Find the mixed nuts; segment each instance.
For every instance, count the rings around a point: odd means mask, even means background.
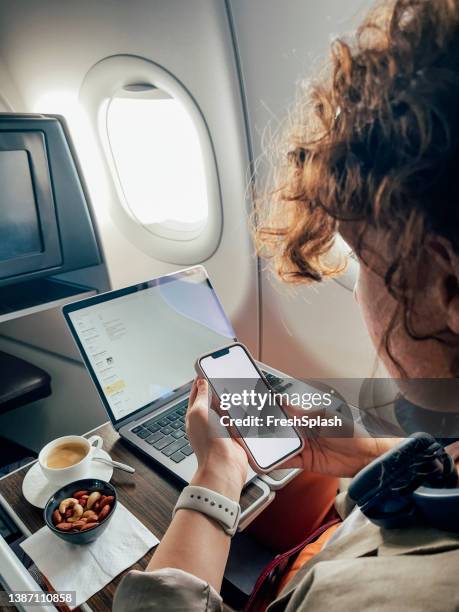
[[[113,508],[114,500],[114,496],[107,496],[98,491],[78,490],[72,496],[61,501],[58,507],[54,511],[52,515],[52,520],[55,527],[61,531],[74,532],[80,532],[88,530],[97,526],[107,517]]]

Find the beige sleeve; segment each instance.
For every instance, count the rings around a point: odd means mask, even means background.
[[[191,574],[178,569],[170,568],[166,568],[152,572],[131,571],[123,578],[115,594],[112,612],[155,612],[164,612],[168,610],[186,610],[190,612],[220,612],[222,608],[222,600],[219,594],[207,583]]]
[[[348,496],[347,491],[343,491],[337,495],[334,505],[336,510],[340,517],[343,521],[347,518],[356,506],[356,502],[354,501]]]

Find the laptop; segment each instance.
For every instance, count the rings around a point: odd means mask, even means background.
[[[235,341],[236,336],[203,266],[199,265],[139,284],[90,297],[63,307],[63,313],[112,424],[122,438],[159,463],[187,484],[196,471],[197,462],[185,430],[185,418],[192,382],[195,376],[194,364],[197,357]],[[285,381],[270,368],[261,364],[268,381],[275,389],[284,390],[290,383]],[[249,468],[248,481],[255,477],[255,473]]]

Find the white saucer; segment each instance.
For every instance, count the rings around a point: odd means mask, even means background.
[[[38,508],[44,508],[50,497],[60,488],[65,485],[59,485],[50,483],[45,477],[37,461],[28,471],[23,480],[22,489],[23,494],[27,501]],[[100,462],[92,461],[86,478],[96,478],[109,482],[113,473],[113,467]],[[109,459],[111,459],[108,453],[102,449],[95,449],[95,455]]]

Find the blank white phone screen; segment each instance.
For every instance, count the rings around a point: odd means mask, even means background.
[[[206,356],[200,360],[200,367],[212,385],[215,392],[220,399],[223,394],[241,394],[245,391],[257,394],[269,394],[269,388],[261,377],[251,358],[243,347],[239,345],[235,345]],[[278,430],[265,426],[252,428],[253,434],[242,431],[237,427],[256,463],[263,469],[267,469],[299,450],[301,446],[301,439],[293,427],[283,425]],[[241,405],[232,405],[227,412],[231,418],[242,418],[248,415],[259,416],[266,422],[266,416],[271,415],[280,419],[285,419],[286,415],[277,403],[269,406],[265,405],[260,411],[256,405],[245,406]]]

